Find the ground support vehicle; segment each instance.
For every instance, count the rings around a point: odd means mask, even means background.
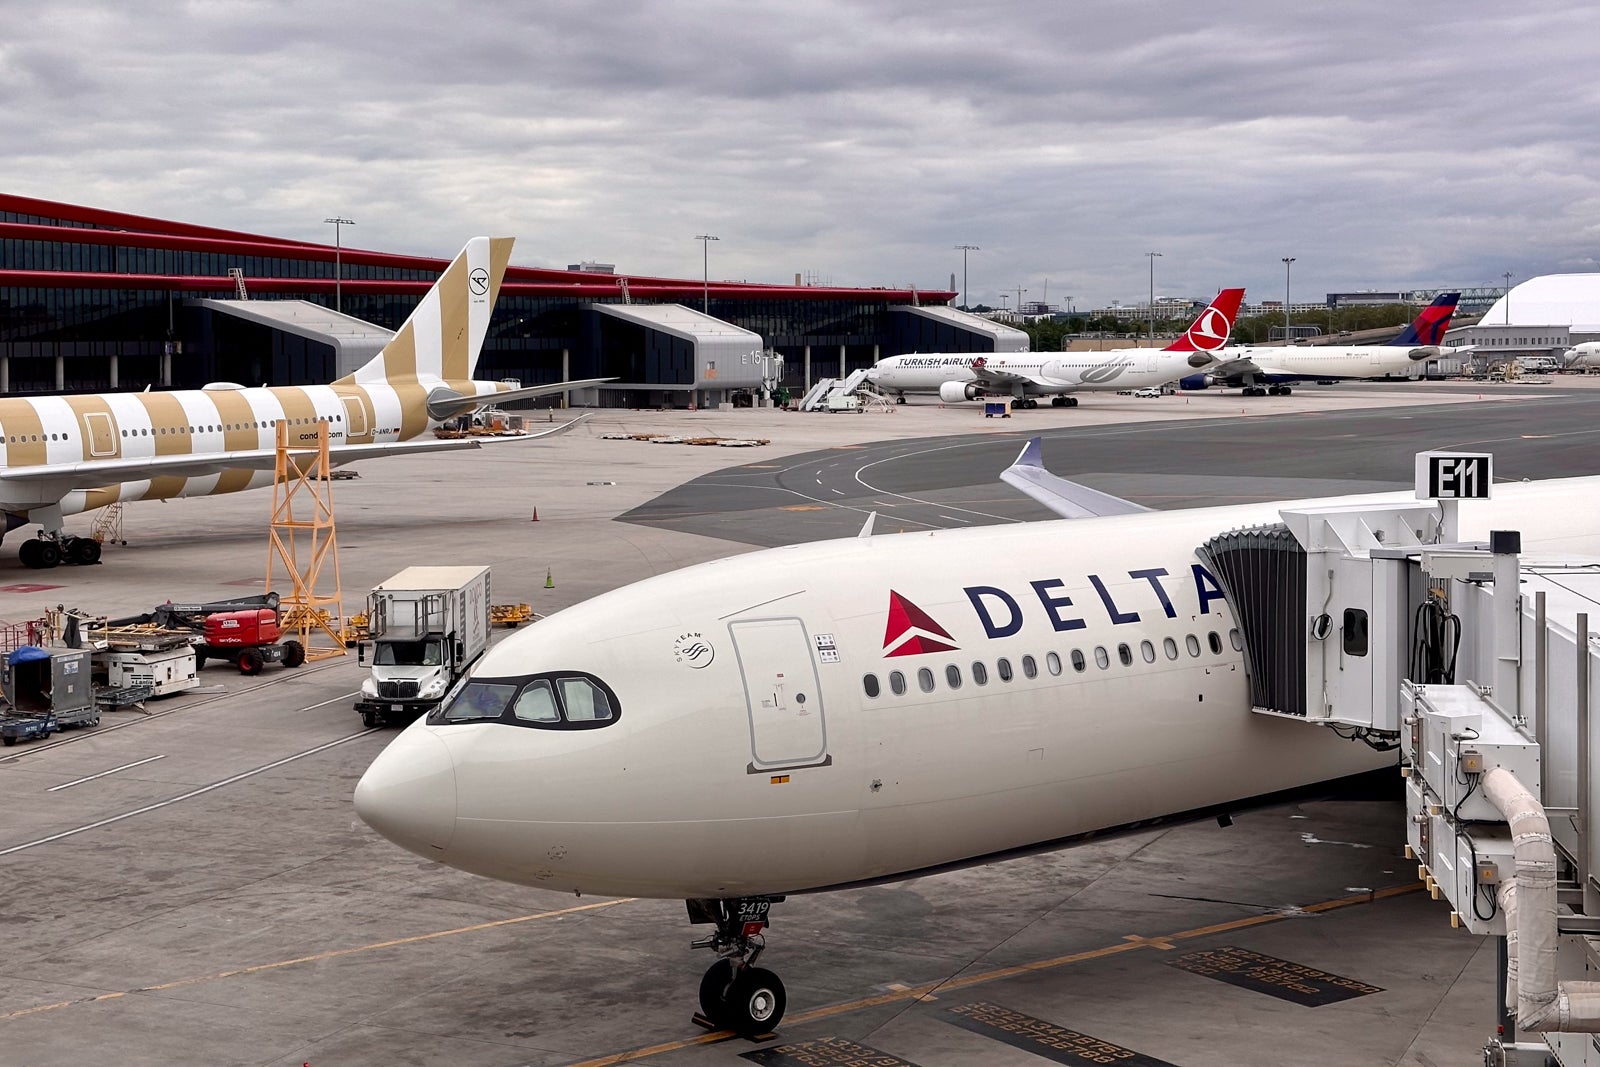
[[[82,648],[42,647],[24,644],[7,655],[0,685],[15,717],[21,719],[51,717],[58,728],[96,725],[100,720],[100,712],[94,696],[92,681],[91,650]]]
[[[282,663],[285,667],[294,668],[302,665],[306,658],[304,646],[296,639],[283,640],[275,611],[263,607],[251,610],[219,612],[205,616],[202,642],[194,647],[197,669],[210,659],[222,659],[234,664],[243,675],[261,674],[266,663]]]
[[[60,726],[53,714],[47,713],[42,715],[21,717],[8,715],[0,718],[0,743],[7,747],[13,746],[18,742],[46,736],[60,730]]]
[[[199,660],[191,632],[145,626],[109,627],[87,631],[90,642],[96,646],[93,658],[95,683],[105,689],[146,689],[144,696],[164,696],[194,688],[200,684],[197,674]]]
[[[435,709],[488,647],[491,610],[489,568],[477,566],[419,566],[407,568],[379,585],[369,595],[366,615],[370,642],[358,644],[358,662],[370,663],[370,673],[354,706],[367,727],[408,722]]]

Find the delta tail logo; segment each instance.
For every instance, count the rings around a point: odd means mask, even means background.
[[[884,646],[885,658],[958,650],[952,635],[925,612],[898,593],[891,590]]]

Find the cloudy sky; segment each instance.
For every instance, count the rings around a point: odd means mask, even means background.
[[[1294,256],[1292,294],[1297,303],[1335,289],[1499,285],[1502,276],[1600,269],[1600,7],[1570,0],[1287,4],[1262,0],[1062,2],[608,0],[589,2],[120,2],[0,0],[0,134],[7,192],[331,244],[329,214],[355,218],[347,244],[448,257],[477,232],[516,235],[516,263],[550,267],[596,258],[631,273],[700,277],[702,233],[712,233],[711,276],[788,283],[799,272],[831,285],[958,286],[967,243],[972,298],[994,303],[1003,290],[1083,305],[1144,300],[1153,250],[1157,294],[1198,296],[1243,283],[1254,300],[1284,295],[1283,256]]]

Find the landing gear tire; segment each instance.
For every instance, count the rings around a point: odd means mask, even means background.
[[[895,401],[897,405],[903,405],[907,403],[906,398],[902,395],[898,396]]]
[[[1057,396],[1052,398],[1051,403],[1051,407],[1065,407],[1067,398],[1062,396]]]
[[[734,967],[731,960],[724,958],[716,961],[705,973],[700,983],[699,1000],[702,1014],[715,1025],[722,1027],[726,1025],[725,1018],[729,993],[733,985]]]
[[[264,666],[264,659],[260,653],[253,649],[246,649],[239,654],[238,661],[238,667],[241,674],[249,676],[259,675],[262,671]]]
[[[285,667],[294,668],[301,666],[306,660],[306,652],[304,647],[299,641],[289,640],[284,643],[283,663]]]
[[[41,543],[35,539],[30,539],[19,546],[18,557],[23,566],[29,569],[39,569],[42,565],[39,560],[39,547]]]
[[[66,545],[66,554],[70,561],[79,565],[93,565],[99,563],[102,555],[102,545],[91,538],[80,538],[70,539]]]
[[[743,1037],[755,1037],[770,1033],[780,1023],[786,1008],[786,994],[783,984],[775,973],[760,967],[746,967],[735,974],[724,1005],[722,1025]]]
[[[1075,407],[1079,406],[1079,400],[1075,397],[1066,397],[1066,406],[1071,407]]]
[[[53,541],[40,539],[36,541],[38,546],[37,553],[38,567],[42,569],[48,569],[56,567],[61,562],[61,550],[59,545]]]
[[[1281,386],[1279,394],[1285,396],[1291,395],[1292,391],[1291,387],[1287,386]]]

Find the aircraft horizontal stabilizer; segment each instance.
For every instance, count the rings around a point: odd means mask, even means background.
[[[1042,461],[1042,438],[1036,437],[1029,441],[1013,464],[1000,474],[1001,479],[1065,518],[1081,518],[1140,513],[1153,510],[1135,503],[1053,475],[1044,468]]]
[[[480,395],[464,395],[442,387],[435,390],[428,397],[427,409],[430,417],[440,421],[483,407],[545,396],[569,390],[579,389],[617,380],[613,377],[607,377],[551,383]]]

